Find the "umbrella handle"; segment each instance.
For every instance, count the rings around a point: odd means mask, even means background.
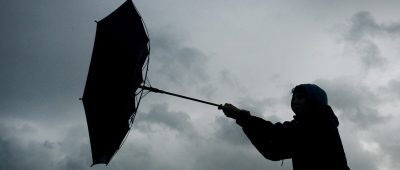
[[[157,93],[161,93],[174,96],[190,100],[195,101],[206,104],[218,107],[219,110],[222,110],[222,106],[224,106],[222,104],[218,104],[206,101],[193,98],[177,94],[161,90],[160,90],[156,88],[145,86],[139,86],[139,88],[143,88],[142,89]]]

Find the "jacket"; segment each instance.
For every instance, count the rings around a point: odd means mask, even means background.
[[[330,106],[327,105],[323,107],[316,107],[305,117],[294,116],[294,120],[274,124],[259,117],[251,116],[249,112],[244,113],[235,120],[241,127],[246,135],[261,154],[267,159],[274,161],[286,159],[292,159],[293,167],[294,170],[349,170],[347,163],[345,154],[338,130],[339,121],[333,112]]]

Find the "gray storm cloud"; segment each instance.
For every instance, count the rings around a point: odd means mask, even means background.
[[[385,88],[383,90],[387,93],[391,95],[395,100],[399,100],[400,98],[400,81],[397,77],[397,79],[390,80],[388,83],[387,87],[383,87]]]
[[[154,125],[165,127],[178,132],[180,134],[185,134],[189,136],[191,136],[197,134],[196,130],[195,130],[188,114],[183,112],[179,112],[169,111],[168,105],[165,103],[161,104],[159,104],[153,105],[148,113],[138,113],[138,116],[136,121],[135,119],[135,123],[139,123],[138,128],[143,131],[146,132],[151,131],[151,127]]]
[[[155,32],[152,38],[151,42],[151,46],[152,50],[151,55],[152,65],[154,73],[150,73],[149,77],[155,79],[160,79],[154,82],[161,81],[160,83],[168,85],[172,83],[181,87],[189,85],[193,86],[194,85],[207,81],[209,78],[208,71],[204,68],[206,68],[206,64],[207,56],[197,49],[188,45],[182,44],[180,38],[175,37],[173,33],[169,33],[166,28],[166,32],[162,33]]]
[[[350,43],[351,45],[358,53],[364,66],[368,69],[371,68],[375,68],[384,67],[387,62],[388,62],[384,55],[383,57],[379,46],[374,39],[375,37],[394,38],[400,36],[400,22],[384,23],[379,23],[373,16],[370,12],[366,11],[362,11],[353,15],[350,20],[348,24],[348,30],[344,34],[344,39]]]
[[[216,138],[222,140],[220,141],[226,142],[233,145],[240,145],[236,147],[243,147],[243,145],[248,145],[252,144],[250,142],[244,134],[241,129],[240,126],[236,125],[233,120],[229,120],[224,117],[219,117],[215,119],[216,128],[216,132],[215,130],[214,134]]]
[[[367,128],[374,125],[384,123],[388,118],[379,113],[378,108],[381,102],[377,95],[372,92],[368,88],[361,85],[355,85],[347,79],[325,80],[320,79],[315,82],[320,85],[327,91],[329,104],[336,110],[342,111],[340,117],[344,119],[355,123],[361,128]]]
[[[80,131],[83,127],[79,126],[65,128],[61,140],[57,140],[49,138],[36,139],[35,136],[43,136],[43,131],[47,131],[41,128],[50,128],[45,126],[39,126],[33,122],[26,122],[21,125],[9,125],[9,123],[0,122],[0,157],[2,161],[0,169],[9,169],[22,170],[26,169],[41,170],[64,169],[89,169],[90,161],[90,147],[85,137],[87,134]]]
[[[173,100],[158,101],[139,112],[129,136],[122,148],[107,167],[102,165],[91,167],[91,156],[89,140],[82,104],[78,99],[82,94],[93,45],[96,24],[93,20],[99,20],[124,1],[59,1],[40,0],[36,1],[0,1],[1,36],[0,43],[0,160],[0,169],[32,170],[77,169],[146,169],[150,170],[167,169],[189,169],[193,170],[214,169],[218,170],[231,169],[277,169],[292,170],[290,159],[283,163],[265,160],[248,141],[239,127],[233,121],[206,109],[204,118],[193,116],[189,107]],[[252,89],[244,88],[267,82],[259,81],[249,82],[240,74],[227,70],[219,70],[211,74],[209,69],[214,58],[221,57],[226,63],[217,63],[218,67],[231,63],[233,68],[259,70],[249,65],[240,67],[227,61],[231,56],[245,54],[240,60],[259,61],[259,66],[272,67],[265,58],[252,60],[253,54],[263,53],[276,47],[277,53],[272,54],[281,57],[288,48],[300,58],[302,54],[285,42],[297,37],[306,38],[317,42],[321,39],[333,37],[322,35],[317,37],[303,29],[296,29],[298,25],[317,24],[309,27],[318,27],[321,19],[330,27],[331,21],[346,23],[346,30],[340,35],[346,46],[356,52],[357,62],[375,74],[374,68],[384,68],[392,61],[379,39],[394,44],[391,40],[399,38],[400,24],[395,15],[392,22],[379,18],[380,11],[372,8],[383,9],[390,14],[397,14],[397,11],[388,11],[389,1],[383,1],[379,7],[370,2],[360,3],[313,1],[292,3],[263,1],[261,6],[258,1],[235,2],[221,1],[204,4],[200,1],[174,1],[166,2],[137,0],[136,4],[148,25],[152,46],[149,76],[152,85],[185,92],[184,94],[198,94],[212,99],[219,98],[237,101],[237,105],[271,121],[282,121],[281,113],[290,109],[287,93],[281,95],[286,99],[250,96]],[[376,170],[382,167],[392,170],[399,169],[400,150],[396,112],[392,117],[382,111],[388,104],[395,109],[400,98],[400,84],[396,76],[379,90],[371,89],[361,82],[327,76],[323,78],[310,78],[328,92],[329,100],[341,120],[341,134],[348,160],[352,169]],[[277,88],[291,87],[292,80],[301,77],[302,71],[281,70],[289,61],[273,63],[278,68],[280,78],[267,83],[276,84]],[[277,35],[259,40],[263,36],[257,32],[243,33],[238,28],[253,27],[260,30]],[[226,46],[225,42],[263,45],[248,49],[231,49],[238,46]],[[271,77],[268,73],[243,76],[256,77]],[[346,74],[346,70],[338,67],[333,72]],[[341,6],[358,9],[343,12]],[[358,79],[367,77],[365,73],[357,73]],[[316,45],[303,40],[305,46]],[[247,24],[236,22],[236,17]],[[263,94],[272,92],[263,89]],[[273,14],[280,17],[268,18]],[[225,20],[226,13],[231,20]],[[211,51],[202,47],[212,47]],[[336,54],[333,50],[326,54]],[[304,20],[298,17],[311,17]],[[314,22],[304,24],[305,20]],[[205,41],[210,36],[213,40]],[[217,54],[228,54],[228,57]],[[258,47],[266,49],[258,51]],[[182,108],[174,107],[182,104]]]
[[[398,151],[400,147],[398,143],[399,139],[394,135],[399,128],[394,126],[393,127],[395,115],[391,115],[378,109],[385,105],[385,104],[398,101],[398,99],[393,100],[393,96],[388,99],[380,97],[385,96],[391,93],[388,89],[393,89],[393,86],[396,86],[396,82],[389,83],[386,88],[378,88],[378,90],[371,90],[361,83],[354,82],[350,79],[342,78],[338,79],[330,80],[316,80],[315,83],[319,84],[327,91],[329,103],[336,112],[345,123],[342,127],[351,128],[351,129],[342,130],[342,137],[346,146],[346,151],[350,165],[359,169],[378,169],[385,161],[386,166],[391,168],[398,167],[398,163],[394,161],[399,159]],[[350,124],[345,122],[350,122],[354,124],[354,126]]]
[[[363,40],[365,38],[372,37],[380,35],[392,36],[396,36],[400,35],[400,22],[386,23],[378,23],[371,13],[367,11],[362,11],[353,15],[351,19],[350,20],[350,27],[348,31],[345,35],[346,38],[351,41],[356,42]]]

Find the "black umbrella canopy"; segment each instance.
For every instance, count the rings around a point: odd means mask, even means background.
[[[102,163],[108,164],[113,156],[120,147],[130,128],[130,121],[136,113],[135,98],[135,93],[139,86],[143,81],[142,70],[147,59],[149,52],[148,44],[149,40],[141,18],[131,0],[128,0],[117,9],[109,15],[97,23],[97,27],[95,41],[89,70],[85,87],[84,93],[82,98],[86,115],[92,153],[93,165]]]

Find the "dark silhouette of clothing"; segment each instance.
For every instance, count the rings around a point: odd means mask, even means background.
[[[274,161],[292,158],[293,168],[295,170],[349,170],[344,151],[338,130],[339,121],[332,110],[330,106],[326,105],[312,108],[307,114],[301,115],[295,115],[293,120],[274,124],[261,118],[253,116],[247,111],[242,110],[242,113],[237,116],[236,121],[243,129],[243,131],[260,153],[267,159]]]

